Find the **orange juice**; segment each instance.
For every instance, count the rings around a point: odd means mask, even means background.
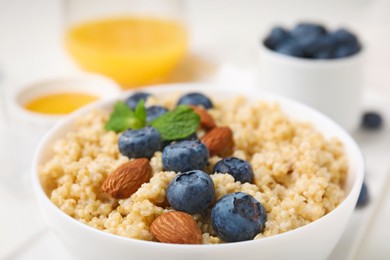
[[[83,23],[70,28],[66,35],[66,46],[68,51],[79,64],[86,70],[101,73],[114,79],[125,87],[133,87],[158,82],[164,80],[185,55],[187,50],[187,35],[182,25],[175,21],[156,18],[128,17],[120,17],[118,18],[109,18],[93,21]]]
[[[98,97],[89,94],[79,93],[59,93],[57,94],[52,94],[35,99],[25,105],[25,108],[30,111],[39,113],[57,115],[61,115],[70,113],[79,108],[98,99]]]

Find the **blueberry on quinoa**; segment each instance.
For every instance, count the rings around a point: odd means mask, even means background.
[[[129,107],[134,110],[137,106],[137,105],[140,100],[144,100],[145,103],[147,99],[150,95],[149,93],[143,92],[137,92],[127,98],[125,101],[125,102],[127,105]]]
[[[214,184],[212,180],[209,175],[204,172],[200,170],[194,170],[177,174],[173,180],[172,180],[167,189],[167,198],[170,206],[176,210],[185,212],[191,214],[200,213],[207,209],[210,205],[214,198],[215,191]]]
[[[146,158],[150,159],[154,154],[157,151],[161,149],[162,141],[161,137],[158,131],[152,127],[148,126],[143,128],[136,130],[129,129],[122,134],[119,139],[118,142],[120,153],[130,158]]]
[[[147,116],[146,120],[148,124],[149,123],[155,119],[159,117],[169,111],[168,110],[168,109],[164,107],[160,106],[151,106],[146,109]]]
[[[236,182],[237,181],[243,183],[247,182],[252,184],[254,175],[251,165],[246,161],[235,157],[229,157],[221,160],[214,166],[213,172],[222,173],[227,173],[233,176]]]
[[[192,170],[201,170],[205,167],[208,162],[209,157],[209,153],[208,149],[202,141],[198,140],[183,140],[185,141],[174,142],[165,147],[163,150],[162,156],[163,168],[167,171],[184,172]]]
[[[199,93],[193,92],[195,93],[189,93],[182,96],[179,100],[177,104],[178,105],[189,105],[202,106],[206,109],[208,109],[213,108],[213,104],[211,100],[206,96],[200,93]]]
[[[178,142],[188,140],[197,140],[198,138],[197,139],[197,134],[195,133],[193,133],[187,137],[181,139],[173,140],[163,141],[162,145],[162,149],[163,149],[167,146],[174,142]]]
[[[265,209],[255,198],[248,194],[240,192],[228,194],[218,200],[211,211],[211,221],[213,228],[218,236],[223,240],[227,242],[235,242],[248,240],[252,240],[255,236],[263,231],[266,219],[266,213]]]

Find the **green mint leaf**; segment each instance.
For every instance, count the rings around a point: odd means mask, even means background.
[[[146,125],[146,121],[147,115],[144,104],[144,100],[142,98],[138,103],[134,112],[135,116],[141,123],[144,127]]]
[[[135,129],[141,128],[145,126],[146,118],[146,113],[142,103],[140,106],[141,101],[138,103],[136,111],[138,110],[138,113],[131,110],[123,101],[119,101],[114,105],[114,109],[105,125],[105,129],[109,131],[121,132],[126,130],[130,128]]]
[[[200,121],[200,117],[188,106],[182,105],[171,111],[170,111],[157,118],[150,123],[153,127],[157,129],[161,135],[163,140],[168,140],[166,141],[181,139],[187,137],[196,131],[199,125]]]

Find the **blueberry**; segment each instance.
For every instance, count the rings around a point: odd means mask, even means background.
[[[235,180],[235,181],[239,181],[242,183],[247,182],[252,183],[253,181],[254,174],[251,166],[247,161],[234,157],[229,157],[221,160],[214,166],[213,172],[223,173],[227,173],[233,176]]]
[[[335,39],[335,41],[339,44],[357,44],[358,42],[358,40],[356,36],[352,33],[345,29],[342,28],[330,33],[331,37]]]
[[[306,57],[311,58],[316,51],[321,48],[323,44],[324,36],[326,36],[327,32],[325,28],[322,25],[310,23],[299,23],[291,32],[291,34],[302,48]]]
[[[356,206],[356,208],[360,208],[366,206],[368,204],[369,200],[369,195],[366,183],[364,181],[361,188],[361,189]]]
[[[334,52],[333,57],[336,58],[341,58],[345,57],[350,56],[357,53],[361,50],[361,46],[356,36],[347,30],[343,29],[339,29],[334,32],[330,33],[330,36],[335,42]]]
[[[210,205],[214,198],[215,191],[214,184],[212,180],[209,175],[204,172],[200,170],[194,170],[177,174],[173,180],[172,180],[167,189],[167,198],[170,206],[176,210],[186,212],[190,214],[200,213],[207,209]]]
[[[130,108],[134,110],[136,107],[138,103],[142,98],[144,101],[145,102],[150,95],[149,93],[141,92],[136,92],[125,100],[125,102]]]
[[[379,113],[372,111],[368,111],[370,112],[366,112],[363,114],[362,123],[362,127],[366,129],[372,130],[381,128],[383,121],[381,116]]]
[[[304,39],[308,37],[324,35],[328,32],[327,31],[322,25],[313,23],[299,23],[299,24],[295,26],[291,32],[291,35],[297,39],[297,40]]]
[[[214,230],[221,239],[227,242],[233,242],[249,240],[253,239],[255,236],[263,231],[266,219],[266,212],[264,208],[255,198],[248,194],[239,192],[226,195],[216,202],[215,206],[211,209],[211,220]]]
[[[313,35],[309,35],[301,39],[297,39],[298,44],[299,43],[303,50],[305,56],[311,58],[312,55],[319,49],[321,49],[323,42],[322,43],[322,38],[321,36]]]
[[[314,55],[319,52],[326,52],[324,51],[330,52],[333,48],[334,44],[331,37],[328,37],[328,35],[310,35],[306,37],[299,40],[298,41],[304,50],[304,52],[305,56],[309,58],[313,58]]]
[[[335,42],[333,38],[328,35],[323,35],[315,38],[315,40],[311,42],[308,46],[306,46],[304,50],[305,54],[305,56],[309,58],[320,59],[327,59],[332,58]]]
[[[181,139],[173,140],[163,141],[162,148],[164,148],[174,142],[177,142],[187,140],[196,140],[198,139],[197,136],[196,132],[186,137]]]
[[[274,27],[269,35],[264,41],[264,45],[269,48],[272,49],[273,49],[279,44],[289,38],[290,36],[289,32],[284,29],[285,28],[279,27]]]
[[[304,51],[302,47],[297,41],[293,39],[288,39],[290,40],[285,41],[280,44],[276,46],[275,51],[279,53],[291,56],[300,57],[304,57]]]
[[[325,50],[320,50],[315,53],[311,56],[311,58],[316,59],[331,59],[332,57],[332,52],[331,50],[323,49]]]
[[[155,119],[159,117],[165,113],[168,112],[168,109],[164,107],[160,106],[151,106],[146,109],[147,117],[147,123],[149,123]]]
[[[191,105],[202,106],[206,109],[209,109],[213,107],[213,104],[211,100],[203,94],[194,92],[195,93],[189,93],[182,96],[179,100],[177,104],[178,105]]]
[[[130,129],[123,133],[119,139],[118,143],[119,147],[120,153],[130,158],[146,158],[150,159],[154,154],[157,151],[161,149],[162,141],[161,137],[159,133],[155,128],[149,126],[136,130],[132,130]]]
[[[361,48],[360,45],[356,44],[344,44],[342,45],[337,45],[335,48],[333,56],[335,58],[341,58],[350,56],[359,52]]]
[[[192,170],[201,170],[207,165],[209,157],[209,152],[207,146],[199,140],[185,140],[183,141],[173,142],[167,146],[163,149],[162,158],[163,166],[165,170],[170,171],[180,172],[184,172]]]

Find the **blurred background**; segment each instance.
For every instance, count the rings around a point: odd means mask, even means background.
[[[389,113],[390,83],[390,0],[332,0],[322,1],[314,0],[274,1],[258,0],[138,0],[104,0],[0,0],[0,221],[0,259],[69,259],[61,244],[47,230],[34,204],[28,173],[32,152],[37,142],[28,132],[32,129],[27,126],[14,124],[12,98],[16,92],[32,83],[47,79],[73,76],[88,71],[101,72],[118,82],[124,90],[155,83],[184,82],[213,82],[244,87],[257,87],[259,55],[259,45],[273,27],[279,25],[291,28],[299,22],[306,21],[320,23],[333,30],[342,27],[348,28],[358,36],[364,47],[363,72],[363,81],[368,107],[380,111],[384,117]],[[356,213],[347,233],[342,239],[331,259],[384,259],[388,259],[390,252],[386,242],[390,240],[388,220],[390,216],[390,192],[386,190],[390,166],[388,162],[390,139],[388,128],[380,132],[356,133],[354,137],[362,147],[368,161],[369,182],[372,192],[372,201],[376,202],[365,211]],[[154,34],[156,38],[141,37],[129,50],[119,48],[112,51],[109,31],[103,41],[91,42],[91,48],[86,50],[82,43],[83,37],[94,39],[94,29],[84,33],[83,27],[76,27],[91,18],[105,13],[111,15],[135,9],[139,12],[156,12],[159,16],[172,19],[173,23],[165,24],[158,20],[131,21],[130,27],[136,24],[150,28],[159,32]],[[134,77],[125,72],[111,69],[113,65],[128,65],[131,71],[138,71]],[[119,39],[127,40],[128,35],[120,33]],[[101,30],[110,26],[104,23],[99,25]],[[132,51],[136,53],[135,57],[125,56]],[[117,21],[118,28],[128,25]],[[165,42],[164,48],[155,42]],[[137,1],[143,7],[136,9]],[[145,31],[139,30],[138,35],[143,35]]]
[[[238,67],[247,68],[257,62],[257,49],[260,37],[268,33],[272,26],[277,24],[292,25],[299,21],[306,20],[320,22],[332,27],[346,26],[356,32],[365,44],[367,53],[367,63],[375,66],[366,66],[365,71],[369,87],[382,91],[386,91],[386,81],[381,78],[390,69],[390,52],[387,48],[390,44],[389,18],[390,2],[385,0],[362,0],[322,1],[298,0],[288,2],[280,0],[273,1],[251,0],[236,1],[230,0],[197,1],[193,0],[181,0],[185,14],[184,21],[188,31],[190,47],[190,53],[199,57],[217,67],[222,64],[231,64]],[[67,73],[78,69],[64,49],[64,41],[67,11],[64,7],[66,1],[54,0],[35,0],[29,1],[17,0],[11,1],[1,0],[0,30],[2,37],[0,44],[0,66],[4,79],[13,81],[18,84],[38,78]]]

